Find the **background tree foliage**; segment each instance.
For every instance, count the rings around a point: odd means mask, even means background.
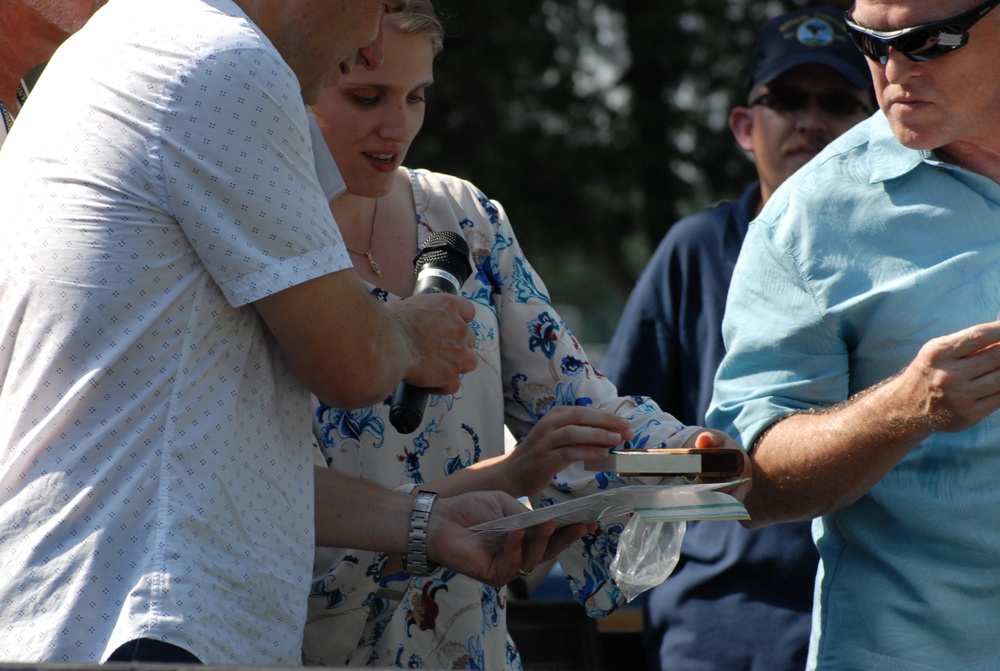
[[[435,84],[429,91],[425,126],[406,163],[465,177],[506,207],[522,245],[573,329],[585,342],[601,344],[610,338],[627,295],[659,240],[675,220],[722,199],[738,196],[754,176],[753,166],[732,139],[727,123],[729,108],[744,102],[746,67],[759,26],[768,18],[788,9],[820,4],[847,9],[843,2],[716,0],[435,0],[447,29],[446,48],[436,63]]]

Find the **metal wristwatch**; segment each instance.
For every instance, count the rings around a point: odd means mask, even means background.
[[[432,507],[438,495],[436,492],[420,491],[414,500],[410,521],[406,555],[405,553],[403,560],[403,569],[412,575],[421,576],[428,575],[438,568],[437,564],[429,560],[427,554],[427,528]]]

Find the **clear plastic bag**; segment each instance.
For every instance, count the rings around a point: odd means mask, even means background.
[[[645,591],[662,583],[667,579],[677,565],[686,528],[686,521],[648,521],[639,514],[634,514],[620,535],[617,552],[609,568],[610,575],[621,590],[628,603]]]

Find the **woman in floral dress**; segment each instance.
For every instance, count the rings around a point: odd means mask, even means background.
[[[347,193],[330,202],[359,276],[379,300],[396,301],[413,294],[413,259],[425,239],[441,230],[461,234],[468,243],[473,271],[461,291],[477,307],[472,326],[477,338],[478,368],[463,377],[461,392],[451,396],[430,396],[421,425],[410,434],[398,433],[389,422],[389,401],[350,412],[319,403],[314,430],[328,467],[394,488],[435,491],[444,496],[470,490],[500,489],[540,507],[625,482],[610,474],[584,471],[578,460],[597,457],[625,441],[636,447],[681,447],[704,430],[685,426],[644,398],[622,396],[594,367],[552,305],[544,285],[526,259],[503,208],[466,181],[451,176],[401,167],[403,159],[424,118],[424,92],[433,80],[433,59],[442,47],[442,29],[428,0],[411,0],[405,10],[387,16],[383,33],[383,63],[375,70],[356,68],[329,87],[313,110],[347,185]],[[404,573],[399,557],[347,549],[318,549],[304,645],[305,664],[452,669],[521,669],[519,656],[506,630],[506,589],[497,589],[442,568],[426,578]],[[607,573],[624,520],[617,520],[577,542],[559,557],[575,595],[594,617],[610,613],[623,599]],[[504,452],[504,424],[520,442],[510,454]],[[714,433],[718,444],[729,440]]]

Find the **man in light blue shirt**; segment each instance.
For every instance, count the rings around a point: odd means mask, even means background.
[[[854,38],[869,60],[881,112],[841,137],[777,190],[749,231],[732,282],[724,325],[727,354],[718,375],[708,424],[736,434],[754,457],[754,487],[745,501],[756,526],[815,517],[814,532],[821,561],[808,668],[831,670],[1000,669],[1000,514],[1000,489],[995,482],[1000,460],[1000,262],[1000,12],[991,11],[1000,1],[940,0],[859,0],[847,17]]]

